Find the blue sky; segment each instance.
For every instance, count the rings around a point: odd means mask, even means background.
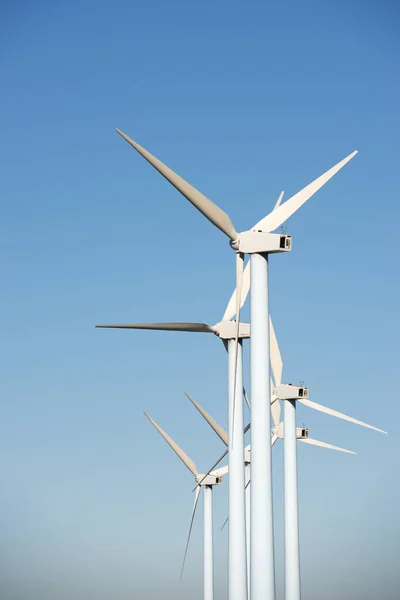
[[[1,128],[0,311],[1,326],[0,511],[0,583],[7,600],[112,599],[202,598],[201,511],[182,583],[179,574],[192,500],[192,478],[140,413],[146,409],[204,470],[222,450],[221,445],[183,396],[187,390],[225,427],[227,366],[223,346],[214,336],[95,330],[96,323],[170,320],[219,321],[234,286],[234,257],[225,238],[118,137],[113,128],[123,129],[225,209],[239,231],[248,228],[270,211],[282,188],[287,198],[356,148],[360,154],[286,224],[293,239],[292,254],[271,258],[271,308],[288,381],[305,380],[312,399],[388,430],[389,437],[299,408],[299,423],[307,423],[312,437],[356,450],[357,457],[301,446],[299,456],[302,582],[305,599],[397,598],[400,584],[396,557],[400,549],[397,423],[400,418],[396,382],[400,329],[398,315],[398,141],[400,132],[399,9],[391,2],[284,3],[226,2],[195,4],[180,1],[139,3],[21,2],[1,8],[0,29],[2,92],[0,99]],[[227,531],[218,531],[226,516],[226,484],[215,493],[216,598],[226,598]],[[282,598],[282,446],[274,448],[276,566],[278,594]]]

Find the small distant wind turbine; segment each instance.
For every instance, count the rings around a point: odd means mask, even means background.
[[[247,580],[247,592],[249,600],[250,598],[250,485],[250,444],[244,448],[244,457],[243,461],[245,466],[245,478],[246,482],[245,489],[245,504],[246,526],[246,550]],[[213,469],[225,457],[228,452],[229,443],[228,434],[200,405],[186,392],[184,393],[187,397],[215,432],[225,445],[227,449],[221,456],[212,468]],[[249,424],[244,430],[244,434],[249,430],[250,426]],[[229,515],[228,518],[226,522],[229,520]]]
[[[382,430],[324,406],[308,400],[308,388],[296,386],[289,384],[282,384],[283,363],[274,329],[271,320],[270,324],[271,358],[271,364],[275,385],[271,382],[271,396],[272,400],[271,411],[274,424],[273,433],[278,438],[283,436],[284,442],[284,510],[285,532],[285,600],[301,600],[300,581],[299,538],[298,509],[297,470],[297,457],[296,440],[309,444],[346,452],[351,452],[308,438],[308,430],[300,428],[300,438],[299,431],[296,427],[296,401],[316,410],[382,433],[387,433]],[[284,401],[284,425],[281,421],[280,400]]]
[[[217,470],[211,472],[205,477],[199,473],[195,464],[186,454],[158,424],[150,417],[145,412],[144,414],[177,455],[187,468],[191,471],[195,478],[196,482],[202,479],[202,483],[196,489],[189,530],[181,572],[182,577],[192,529],[201,487],[204,491],[204,600],[213,600],[214,592],[213,540],[212,490],[213,486],[222,484],[222,476],[228,472],[228,465]]]
[[[252,447],[253,451],[252,472],[251,536],[252,554],[255,558],[252,562],[251,581],[252,600],[273,600],[275,596],[275,585],[273,539],[271,451],[269,437],[270,423],[270,388],[265,379],[265,370],[269,362],[268,254],[291,251],[291,236],[271,232],[278,228],[347,163],[354,157],[357,152],[352,153],[260,221],[250,230],[237,233],[228,214],[145,149],[117,128],[119,134],[213,224],[228,237],[232,248],[236,253],[236,324],[233,397],[234,405],[237,392],[241,395],[242,385],[237,385],[237,365],[239,358],[240,313],[242,294],[244,254],[251,254],[251,299],[250,304],[252,333],[251,342],[251,371],[250,376],[253,407],[251,415],[252,425]],[[240,590],[229,585],[229,600],[246,600],[246,587],[243,581]],[[241,556],[242,570],[245,568],[245,556]],[[232,569],[239,566],[229,564],[229,577]],[[232,450],[236,440],[231,433]],[[203,250],[208,247],[206,240],[202,245]]]

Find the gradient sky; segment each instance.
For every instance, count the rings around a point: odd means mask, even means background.
[[[357,451],[357,457],[301,445],[298,454],[303,599],[394,599],[400,596],[399,454],[398,427],[400,416],[397,382],[400,328],[398,315],[399,279],[398,267],[400,94],[399,45],[400,11],[395,2],[185,2],[176,0],[143,2],[3,2],[0,11],[1,78],[0,221],[1,416],[0,421],[0,596],[6,600],[200,599],[202,595],[202,510],[200,506],[183,581],[178,580],[192,502],[193,478],[141,414],[146,409],[205,470],[222,451],[222,445],[184,397],[187,390],[226,427],[226,354],[220,341],[207,335],[95,330],[96,323],[174,320],[218,322],[234,287],[234,256],[225,238],[115,134],[115,126],[127,132],[229,212],[237,230],[247,229],[270,211],[282,188],[287,198],[356,148],[360,154],[286,224],[294,242],[291,255],[271,257],[271,308],[288,382],[306,381],[312,399],[388,430],[388,437],[299,407],[298,420],[310,427],[310,436]],[[226,484],[215,491],[216,600],[226,598],[227,531],[219,531],[227,512]],[[277,589],[283,598],[282,443],[273,450]],[[246,379],[248,383],[248,348],[246,344]]]

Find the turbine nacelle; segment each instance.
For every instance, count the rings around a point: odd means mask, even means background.
[[[215,334],[221,339],[225,339],[227,340],[236,338],[236,334],[237,326],[236,321],[230,321],[224,320],[214,325]],[[250,324],[246,323],[240,322],[239,327],[238,338],[250,338]]]
[[[230,242],[231,247],[236,251],[244,254],[263,253],[279,253],[291,251],[292,241],[291,236],[274,233],[271,233],[260,230],[249,230],[239,234],[238,238]]]
[[[295,400],[299,399],[308,398],[308,388],[304,387],[293,386],[292,384],[279,384],[274,390],[274,394],[278,400]]]
[[[308,428],[300,427],[296,427],[296,438],[299,439],[307,439],[309,436],[309,432]]]
[[[301,440],[308,439],[309,437],[309,429],[304,427],[296,427],[296,439]],[[282,421],[279,425],[272,428],[272,432],[277,438],[282,439],[284,438],[284,422]]]
[[[195,479],[196,479],[196,483],[200,485],[201,486],[212,486],[222,484],[223,479],[221,475],[219,475],[212,473],[208,473],[210,474],[198,474]]]

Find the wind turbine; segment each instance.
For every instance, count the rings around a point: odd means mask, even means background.
[[[242,357],[242,340],[250,336],[250,325],[245,323],[240,323],[239,332],[239,342],[236,349],[236,324],[231,320],[235,313],[235,293],[230,300],[221,321],[213,325],[202,323],[154,323],[96,326],[102,328],[116,328],[173,331],[204,333],[212,333],[220,338],[228,352],[228,417],[229,429],[232,433],[230,441],[229,452],[228,509],[230,521],[228,550],[229,596],[230,600],[247,600],[246,547],[245,514],[245,478],[243,460],[244,445],[243,430],[243,403],[234,401],[235,395],[240,398],[243,390],[244,395],[242,371],[243,366]]]
[[[242,454],[242,462],[244,462],[245,470],[245,478],[246,482],[245,489],[245,504],[246,538],[246,558],[247,580],[247,589],[248,597],[250,598],[250,525],[250,488],[249,484],[250,480],[250,447],[249,445],[244,448],[244,458]],[[229,439],[228,434],[195,400],[186,392],[184,393],[187,397],[208,423],[225,445],[227,449],[218,460],[215,466],[225,457],[228,452],[229,444]],[[245,434],[251,426],[247,426],[244,430]]]
[[[195,322],[140,323],[134,324],[108,325],[97,325],[98,328],[134,329],[207,333],[212,333],[221,339],[228,353],[228,430],[232,432],[229,453],[228,507],[229,519],[228,566],[229,581],[228,586],[230,600],[246,600],[246,581],[249,575],[246,569],[246,544],[245,515],[250,509],[249,504],[245,507],[245,477],[242,458],[244,450],[243,425],[243,408],[242,403],[235,402],[235,396],[239,396],[241,388],[248,403],[247,395],[242,385],[243,378],[242,341],[250,336],[250,324],[239,322],[239,334],[236,325],[232,320],[238,309],[237,302],[238,296],[235,289],[229,301],[221,320],[213,325]],[[244,305],[250,286],[249,262],[244,272],[243,283],[243,289],[240,306]],[[280,205],[283,195],[282,191],[274,207],[274,210]]]
[[[232,432],[229,454],[228,509],[229,517],[228,568],[229,578],[228,587],[230,600],[246,600],[246,580],[249,576],[245,561],[246,549],[245,516],[250,509],[249,503],[245,506],[245,479],[250,477],[244,474],[242,457],[244,449],[244,442],[242,433],[243,425],[243,408],[242,403],[235,403],[235,397],[239,396],[243,381],[242,340],[250,337],[250,325],[239,321],[239,333],[237,329],[237,322],[232,321],[237,311],[243,306],[250,288],[250,262],[244,270],[240,306],[238,310],[238,295],[235,289],[229,301],[221,320],[213,325],[195,322],[140,323],[134,324],[108,325],[98,325],[97,328],[137,329],[205,333],[212,333],[221,339],[228,353],[228,430]],[[275,205],[273,210],[277,209],[283,199],[283,190]],[[243,394],[248,404],[246,393],[243,387]],[[250,471],[250,463],[244,468]]]
[[[189,530],[181,573],[181,578],[183,572],[196,510],[201,489],[204,489],[204,596],[204,600],[213,600],[214,594],[214,577],[213,554],[213,527],[212,496],[213,486],[222,484],[222,476],[228,472],[228,465],[217,470],[211,472],[205,477],[199,473],[195,464],[186,454],[158,424],[150,417],[145,412],[144,414],[177,455],[187,468],[191,471],[194,476],[196,481],[202,479],[202,483],[196,489]]]
[[[271,233],[284,222],[355,155],[356,150],[260,221],[250,230],[239,233],[235,230],[230,218],[224,211],[145,149],[117,128],[118,133],[207,218],[229,238],[231,246],[236,253],[236,339],[234,365],[241,361],[239,338],[244,254],[250,254],[251,270],[251,294],[250,309],[252,330],[251,343],[251,370],[250,377],[253,408],[251,414],[253,459],[251,467],[253,492],[251,503],[251,542],[253,559],[251,569],[251,580],[252,600],[274,600],[275,594],[273,538],[271,452],[269,435],[270,425],[270,391],[268,379],[264,375],[269,366],[268,254],[291,251],[291,236]],[[235,595],[234,589],[229,588],[229,600],[245,600],[245,588],[242,581],[240,595]],[[241,395],[242,385],[238,385],[238,369],[234,367],[233,401],[235,405],[236,389]],[[231,434],[232,450],[235,446],[236,435],[234,429]],[[238,423],[237,431],[242,435],[242,427]],[[232,409],[236,420],[236,410]],[[233,565],[229,565],[230,572]]]
[[[271,338],[271,365],[275,384],[275,388],[271,380],[272,398],[271,412],[274,424],[273,432],[276,437],[283,437],[284,441],[284,511],[285,533],[285,600],[301,600],[300,580],[299,539],[298,506],[297,471],[297,455],[296,440],[310,444],[343,451],[345,450],[308,438],[308,430],[301,428],[296,428],[296,401],[324,413],[379,432],[386,433],[382,430],[317,403],[308,400],[308,388],[289,384],[282,384],[283,363],[274,329],[271,321],[270,326]],[[281,421],[280,400],[284,401],[284,425]]]

